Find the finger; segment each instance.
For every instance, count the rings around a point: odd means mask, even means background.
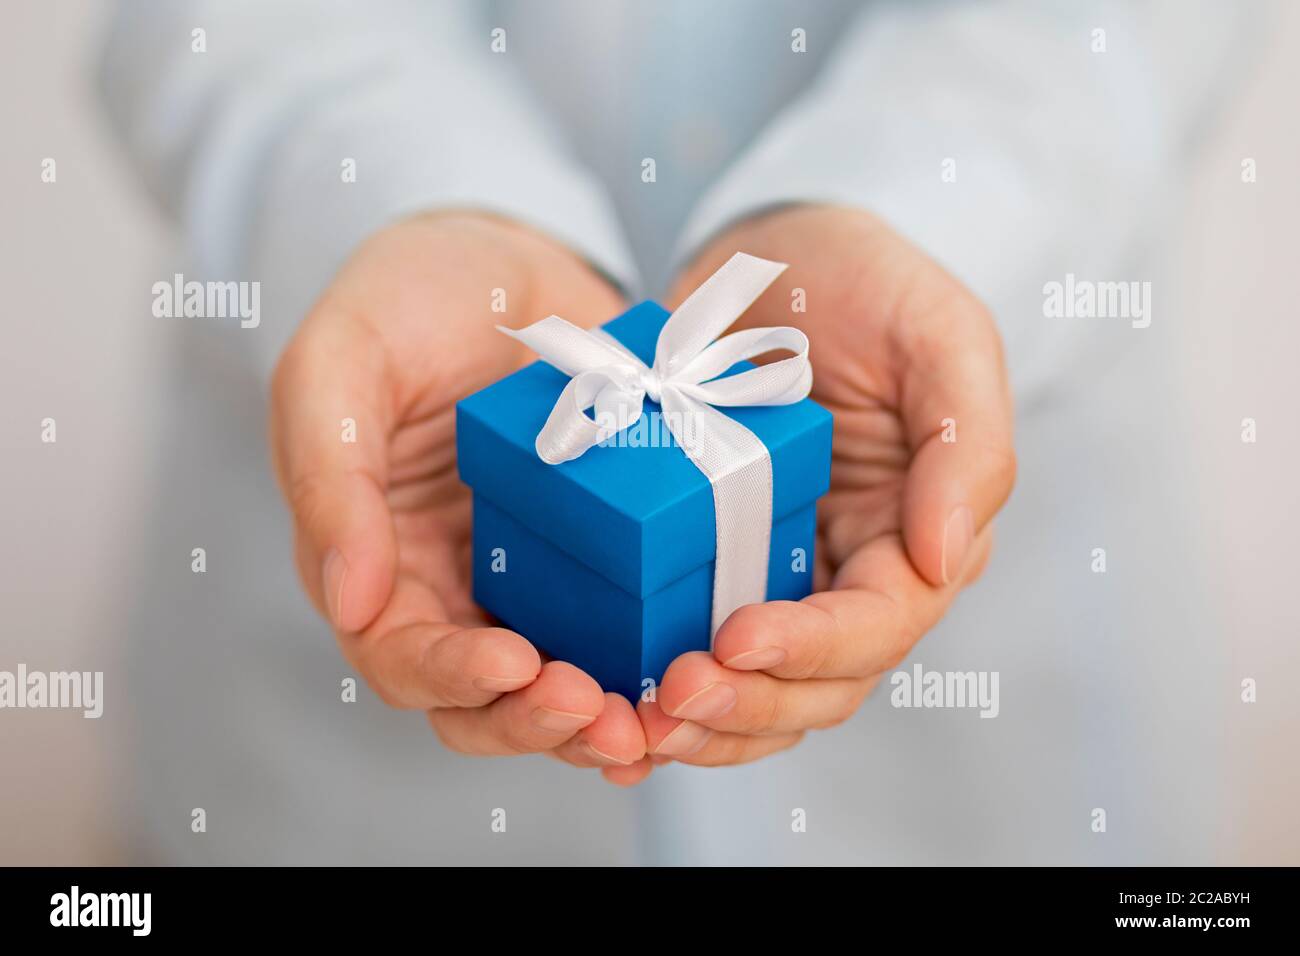
[[[937,586],[958,579],[970,557],[974,539],[1009,496],[1017,473],[1012,434],[1012,405],[997,331],[984,311],[964,290],[952,293],[920,321],[899,323],[900,352],[905,366],[901,374],[900,406],[913,455],[903,492],[903,530],[909,556],[927,582]]]
[[[606,693],[604,709],[594,722],[551,751],[556,758],[580,767],[629,767],[645,758],[645,739],[641,724],[630,702],[620,694]]]
[[[372,621],[388,599],[395,578],[397,551],[391,515],[385,498],[387,482],[386,444],[390,425],[384,347],[363,322],[341,312],[321,311],[309,316],[277,364],[271,387],[271,446],[277,477],[294,516],[297,559],[305,588],[318,609],[341,630],[355,633]]]
[[[802,740],[803,732],[762,735],[748,735],[717,732],[691,721],[678,720],[664,713],[657,702],[642,702],[637,709],[646,733],[647,744],[652,755],[671,756],[674,761],[697,766],[718,766],[749,762],[790,747]]]
[[[724,766],[748,763],[792,747],[801,741],[805,734],[800,732],[766,735],[752,735],[716,733],[702,747],[688,755],[676,758],[680,762],[694,766]]]
[[[636,785],[648,777],[653,770],[655,764],[646,756],[629,767],[614,767],[602,769],[602,775],[609,783],[622,787],[628,787]]]
[[[373,624],[358,634],[339,633],[337,637],[344,656],[383,700],[393,707],[427,710],[436,707],[475,707],[491,702],[501,694],[523,688],[535,681],[543,665],[535,648],[520,635],[499,627],[463,627],[445,621],[445,614],[435,595],[423,583],[403,574],[395,586],[391,600]]]
[[[665,713],[656,701],[641,700],[636,709],[643,727],[648,753],[657,759],[669,757],[679,759],[701,748],[714,733],[711,729],[690,721],[674,718]]]
[[[445,746],[458,752],[482,755],[507,755],[547,751],[556,748],[599,717],[605,705],[605,695],[593,679],[577,668],[564,662],[553,661],[544,665],[536,681],[520,691],[505,695],[485,707],[435,709],[428,712],[429,721]]]
[[[900,537],[895,533],[868,541],[847,559],[835,577],[833,589],[813,594],[799,602],[781,601],[741,607],[724,622],[715,639],[713,656],[727,669],[743,671],[761,670],[782,679],[833,678],[862,678],[894,667],[942,616],[965,579],[936,589],[921,577],[907,557]],[[979,571],[991,546],[991,526],[976,537],[969,571]]]
[[[657,690],[657,701],[662,711],[672,717],[689,720],[717,731],[741,734],[777,734],[835,726],[853,714],[875,682],[862,679],[782,680],[761,672],[728,670],[706,651],[681,655],[670,666]]]

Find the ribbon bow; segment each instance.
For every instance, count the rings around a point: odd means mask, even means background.
[[[552,465],[573,459],[638,421],[646,398],[661,405],[664,423],[687,455],[712,484],[717,541],[711,622],[711,637],[736,607],[765,600],[772,516],[772,474],[770,453],[759,437],[717,407],[791,404],[806,398],[813,382],[806,335],[792,327],[752,328],[718,338],[788,266],[738,252],[681,304],[665,323],[658,338],[653,366],[648,366],[605,332],[583,330],[554,314],[520,330],[498,329],[537,352],[541,358],[570,377],[535,442],[539,458]],[[723,378],[717,378],[735,363],[774,350],[791,351],[794,356]],[[586,414],[594,405],[596,417]]]

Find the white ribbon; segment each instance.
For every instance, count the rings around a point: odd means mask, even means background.
[[[714,407],[792,404],[808,396],[813,381],[806,335],[792,327],[752,328],[717,339],[788,266],[738,252],[670,315],[659,336],[652,368],[606,334],[584,330],[554,315],[517,331],[498,326],[499,330],[531,347],[544,360],[571,377],[536,440],[537,455],[551,465],[571,460],[638,421],[646,396],[661,405],[665,423],[690,459],[711,482],[715,507],[716,551],[710,637],[738,606],[765,601],[772,517],[772,474],[770,453],[756,434]],[[735,363],[774,350],[794,352],[791,357],[723,378],[716,378]],[[595,419],[586,413],[594,405]]]

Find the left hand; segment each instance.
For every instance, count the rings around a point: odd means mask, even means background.
[[[990,521],[1009,495],[1015,474],[1010,396],[999,335],[986,309],[951,275],[879,220],[863,212],[825,206],[797,206],[745,221],[712,243],[682,277],[671,300],[674,307],[737,250],[793,264],[743,316],[738,326],[798,326],[809,335],[814,373],[813,398],[835,414],[831,489],[819,504],[814,593],[800,602],[778,601],[739,608],[719,629],[713,652],[686,653],[670,666],[653,701],[638,707],[651,757],[638,763],[638,778],[665,759],[710,766],[747,762],[793,746],[807,730],[834,726],[852,715],[884,673],[895,668],[947,610],[960,589],[980,575],[991,549]],[[804,289],[807,312],[792,311],[794,289]]]

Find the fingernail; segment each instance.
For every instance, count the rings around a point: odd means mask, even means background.
[[[779,665],[787,658],[787,652],[782,648],[774,646],[768,646],[741,653],[723,662],[723,666],[737,670],[759,670],[768,669]]]
[[[593,722],[597,718],[594,716],[565,712],[543,707],[538,707],[531,712],[531,719],[534,726],[544,731],[556,733],[571,733]]]
[[[653,752],[667,756],[687,756],[701,749],[712,735],[713,731],[698,724],[684,720],[659,743]]]
[[[969,506],[962,505],[952,511],[945,526],[942,549],[942,567],[943,583],[948,584],[955,580],[962,570],[974,536],[973,516]]]
[[[472,683],[474,687],[485,692],[504,693],[520,689],[531,683],[535,678],[534,676],[524,677],[499,677],[483,676],[474,679]]]
[[[331,548],[324,559],[322,575],[324,592],[327,608],[335,625],[341,627],[343,596],[343,588],[347,572],[347,562],[336,548]]]
[[[733,708],[737,700],[737,691],[727,683],[713,682],[700,689],[672,712],[671,716],[696,721],[707,721],[721,716]]]
[[[584,749],[588,752],[590,756],[599,761],[621,766],[629,766],[633,761],[619,759],[603,752],[598,749],[588,741],[582,741]]]

